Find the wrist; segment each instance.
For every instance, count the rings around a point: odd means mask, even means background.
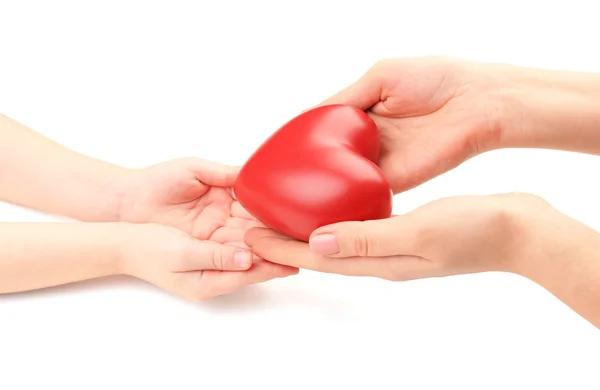
[[[508,206],[510,215],[512,238],[510,243],[512,248],[508,270],[542,284],[543,279],[553,273],[553,277],[560,278],[564,276],[559,269],[576,257],[582,251],[600,249],[600,234],[578,221],[560,212],[545,200],[534,195],[526,194],[511,195]]]
[[[117,222],[118,244],[115,246],[117,255],[114,257],[116,261],[114,268],[117,274],[138,277],[153,268],[151,256],[155,255],[152,250],[153,245],[157,235],[161,235],[166,229],[171,229],[162,225],[153,223],[139,223]]]
[[[600,153],[600,74],[543,70],[505,66],[498,66],[492,72],[496,81],[495,94],[504,108],[499,145],[503,148],[542,148],[560,150],[567,150],[588,153]]]
[[[135,179],[135,174],[136,170],[132,169],[128,169],[120,173],[111,183],[109,192],[111,192],[109,196],[112,200],[110,210],[110,214],[114,221],[122,224],[124,229],[132,229],[133,227],[128,225],[131,222],[138,222],[130,220],[130,213],[135,204],[138,197],[136,190],[139,186]]]
[[[519,262],[515,262],[514,272],[528,279],[544,288],[580,315],[600,328],[600,308],[597,304],[600,300],[600,233],[577,221],[555,211],[557,218],[553,221],[547,218],[538,223],[536,229],[529,228],[529,234],[523,238],[528,243],[522,246]],[[559,218],[560,222],[556,223]]]
[[[115,246],[114,269],[116,274],[123,275],[135,276],[131,266],[131,260],[138,244],[140,233],[144,228],[146,224],[138,224],[123,222],[116,222],[115,225],[117,228],[115,233],[117,234],[119,238]]]
[[[80,219],[87,222],[123,222],[120,215],[123,201],[127,187],[127,182],[130,175],[130,169],[101,162],[102,166],[96,166],[93,170],[96,182],[93,186],[97,188],[97,196],[94,201],[94,209],[89,215],[85,215]]]
[[[500,243],[496,247],[488,246],[491,251],[489,255],[493,260],[495,270],[510,272],[529,278],[530,270],[535,269],[537,259],[544,255],[544,251],[551,250],[554,237],[566,227],[566,220],[570,219],[556,210],[545,200],[535,195],[524,193],[507,193],[490,196],[495,200],[492,208],[494,212],[490,221],[490,225],[493,229],[487,233],[491,236],[486,240],[490,243],[496,242]]]
[[[77,223],[73,226],[78,226],[84,233],[90,235],[89,248],[90,252],[98,252],[94,256],[90,257],[97,265],[99,276],[112,276],[121,274],[122,251],[125,235],[127,228],[124,224],[116,222],[106,222],[102,223]]]

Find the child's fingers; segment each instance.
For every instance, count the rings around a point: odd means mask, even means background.
[[[185,282],[197,301],[205,301],[217,296],[229,294],[243,287],[254,284],[261,283],[277,278],[281,278],[297,274],[300,271],[296,268],[266,262],[260,262],[253,265],[251,269],[241,272],[203,271],[200,277],[200,273],[190,273]]]

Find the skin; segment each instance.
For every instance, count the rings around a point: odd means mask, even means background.
[[[355,83],[326,100],[321,104],[350,104],[367,111],[379,127],[382,145],[379,165],[388,178],[395,193],[407,190],[450,170],[476,155],[500,148],[542,148],[600,154],[600,75],[530,69],[498,64],[486,64],[439,57],[386,60],[376,64]],[[492,271],[511,272],[521,275],[541,285],[593,324],[600,328],[600,234],[558,211],[541,198],[530,194],[497,194],[486,196],[459,196],[435,201],[403,215],[377,221],[347,222],[320,227],[311,236],[308,244],[292,240],[264,227],[250,229],[245,240],[255,254],[276,263],[325,272],[356,276],[373,276],[396,281]]]
[[[182,297],[197,301],[232,292],[247,285],[296,274],[297,268],[262,261],[254,256],[244,243],[244,236],[250,228],[263,226],[248,214],[233,197],[231,189],[239,169],[194,158],[179,159],[141,169],[127,169],[76,153],[44,137],[14,120],[0,114],[0,200],[79,221],[74,223],[0,223],[0,293],[18,292],[111,275],[124,274],[142,279]],[[43,156],[32,161],[31,156]]]

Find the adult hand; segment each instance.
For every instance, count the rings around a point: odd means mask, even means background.
[[[600,154],[600,73],[591,73],[545,70],[498,64],[474,62],[446,57],[422,57],[420,58],[386,59],[378,62],[353,84],[325,100],[322,104],[348,104],[364,110],[371,116],[380,130],[382,147],[379,164],[388,178],[395,193],[410,189],[456,167],[465,161],[482,153],[500,148],[543,148]]]
[[[258,260],[253,263],[252,254],[235,246],[219,244],[215,242],[198,240],[178,229],[158,224],[123,224],[120,229],[121,245],[118,258],[117,273],[129,275],[142,279],[184,298],[194,301],[204,301],[219,295],[231,293],[245,286],[295,274],[299,272],[297,268]]]
[[[319,271],[354,276],[371,276],[398,281],[491,271],[510,272],[521,275],[541,285],[596,326],[600,328],[600,308],[597,303],[600,297],[600,233],[559,212],[544,200],[529,194],[504,194],[485,196],[462,196],[447,198],[432,202],[404,215],[376,221],[338,223],[319,228],[312,234],[309,244],[290,239],[265,228],[257,228],[249,230],[246,240],[253,252],[272,262]]]
[[[380,130],[382,147],[379,164],[389,180],[394,194],[409,189],[453,168],[475,155],[498,147],[505,102],[489,90],[495,88],[493,79],[487,74],[483,64],[442,57],[426,58],[388,59],[377,63],[352,85],[324,101],[320,104],[348,104],[367,111]]]
[[[568,218],[555,210],[548,203],[533,195],[506,194],[486,196],[461,196],[446,198],[432,202],[404,215],[382,220],[338,223],[322,227],[313,232],[308,244],[293,240],[265,228],[257,228],[249,231],[246,241],[254,253],[273,262],[317,271],[355,276],[372,276],[396,281],[490,271],[514,271],[522,268],[521,260],[543,240],[549,240],[561,229],[565,228]],[[543,248],[551,248],[545,243]]]
[[[195,158],[183,158],[162,163],[142,169],[130,171],[120,179],[121,197],[118,220],[122,222],[145,223],[158,223],[177,228],[199,240],[209,240],[215,243],[227,244],[245,247],[244,236],[247,230],[252,227],[263,226],[257,221],[233,198],[232,188],[238,171],[237,168],[219,164]]]

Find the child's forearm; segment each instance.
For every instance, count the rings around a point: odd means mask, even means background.
[[[117,223],[70,223],[0,223],[0,294],[43,288],[110,275],[117,273],[122,236],[119,230],[121,226]]]
[[[116,220],[120,195],[119,183],[127,170],[123,168],[76,153],[48,139],[17,122],[0,114],[0,201],[6,201],[48,213],[60,215],[79,220],[100,222]]]

